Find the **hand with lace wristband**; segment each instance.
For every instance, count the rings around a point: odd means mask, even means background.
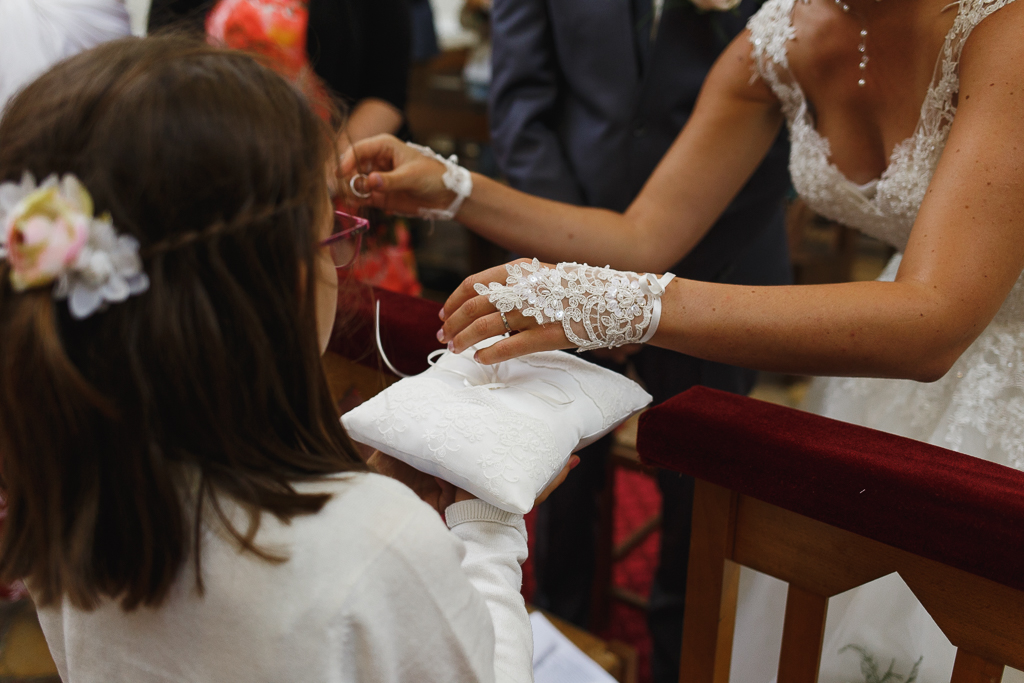
[[[368,139],[362,148],[373,150],[371,154],[364,156],[357,155],[351,147],[342,157],[338,173],[347,180],[338,184],[348,190],[354,200],[372,205],[394,214],[432,219],[452,220],[473,190],[472,176],[468,170],[458,165],[458,156],[452,155],[446,159],[429,148],[412,143],[403,143],[390,135],[380,135]]]
[[[580,351],[647,343],[655,336],[661,316],[661,296],[675,276],[669,272],[660,277],[574,263],[544,264],[536,260],[521,259],[480,273],[465,280],[447,301],[441,313],[444,324],[438,332],[438,340],[448,343],[453,351],[460,352],[481,340],[506,333],[509,338],[479,352],[476,357],[481,363],[494,363],[538,351],[574,348]]]

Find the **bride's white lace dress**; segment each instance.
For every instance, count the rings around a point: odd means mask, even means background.
[[[896,147],[882,176],[866,185],[853,184],[830,160],[830,144],[816,130],[804,93],[789,71],[786,44],[796,36],[791,17],[795,0],[769,0],[749,22],[753,54],[759,74],[781,100],[792,140],[790,171],[798,194],[817,212],[903,250],[944,146],[956,111],[959,59],[964,44],[975,25],[1014,0],[962,0],[947,10],[959,12],[943,46],[915,133]],[[880,379],[834,378],[815,381],[806,407],[820,414],[913,438],[1024,470],[1024,280],[1019,279],[992,322],[942,379],[933,383]],[[838,652],[848,644],[872,653],[884,673],[893,658],[896,672],[905,676],[922,656],[917,683],[948,681],[955,651],[900,582],[892,577],[831,600],[819,681],[826,683],[862,681],[861,654],[853,648]],[[744,570],[731,679],[736,683],[766,683],[774,678],[782,621],[770,615],[785,605],[785,585]],[[880,279],[894,279],[900,260],[898,252]]]

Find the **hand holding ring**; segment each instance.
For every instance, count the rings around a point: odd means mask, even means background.
[[[362,178],[364,187],[368,187],[368,174],[360,173],[350,177],[349,186],[352,194],[358,198],[365,199],[371,197],[371,191],[363,192],[357,189],[356,184],[356,180]]]

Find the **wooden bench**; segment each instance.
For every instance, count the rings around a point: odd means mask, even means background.
[[[789,582],[777,683],[812,683],[817,681],[828,598],[897,571],[957,649],[951,683],[999,683],[1005,666],[1024,667],[1024,473],[930,445],[771,404],[704,388],[694,388],[643,414],[637,447],[643,462],[695,476],[696,484],[688,574],[680,682],[721,683],[728,681],[740,564]]]

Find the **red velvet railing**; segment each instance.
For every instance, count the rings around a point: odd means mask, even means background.
[[[438,315],[441,305],[428,300],[395,293],[376,288],[355,285],[339,291],[337,321],[328,350],[375,369],[389,370],[380,363],[375,340],[375,305],[380,301],[380,325],[382,347],[393,366],[404,374],[415,374],[427,369],[427,354],[443,346],[437,341],[436,334],[441,325]]]
[[[1024,472],[927,444],[759,401],[697,386],[648,411],[641,417],[637,446],[642,460],[648,464],[679,471],[823,522],[1018,589],[1024,589]]]

